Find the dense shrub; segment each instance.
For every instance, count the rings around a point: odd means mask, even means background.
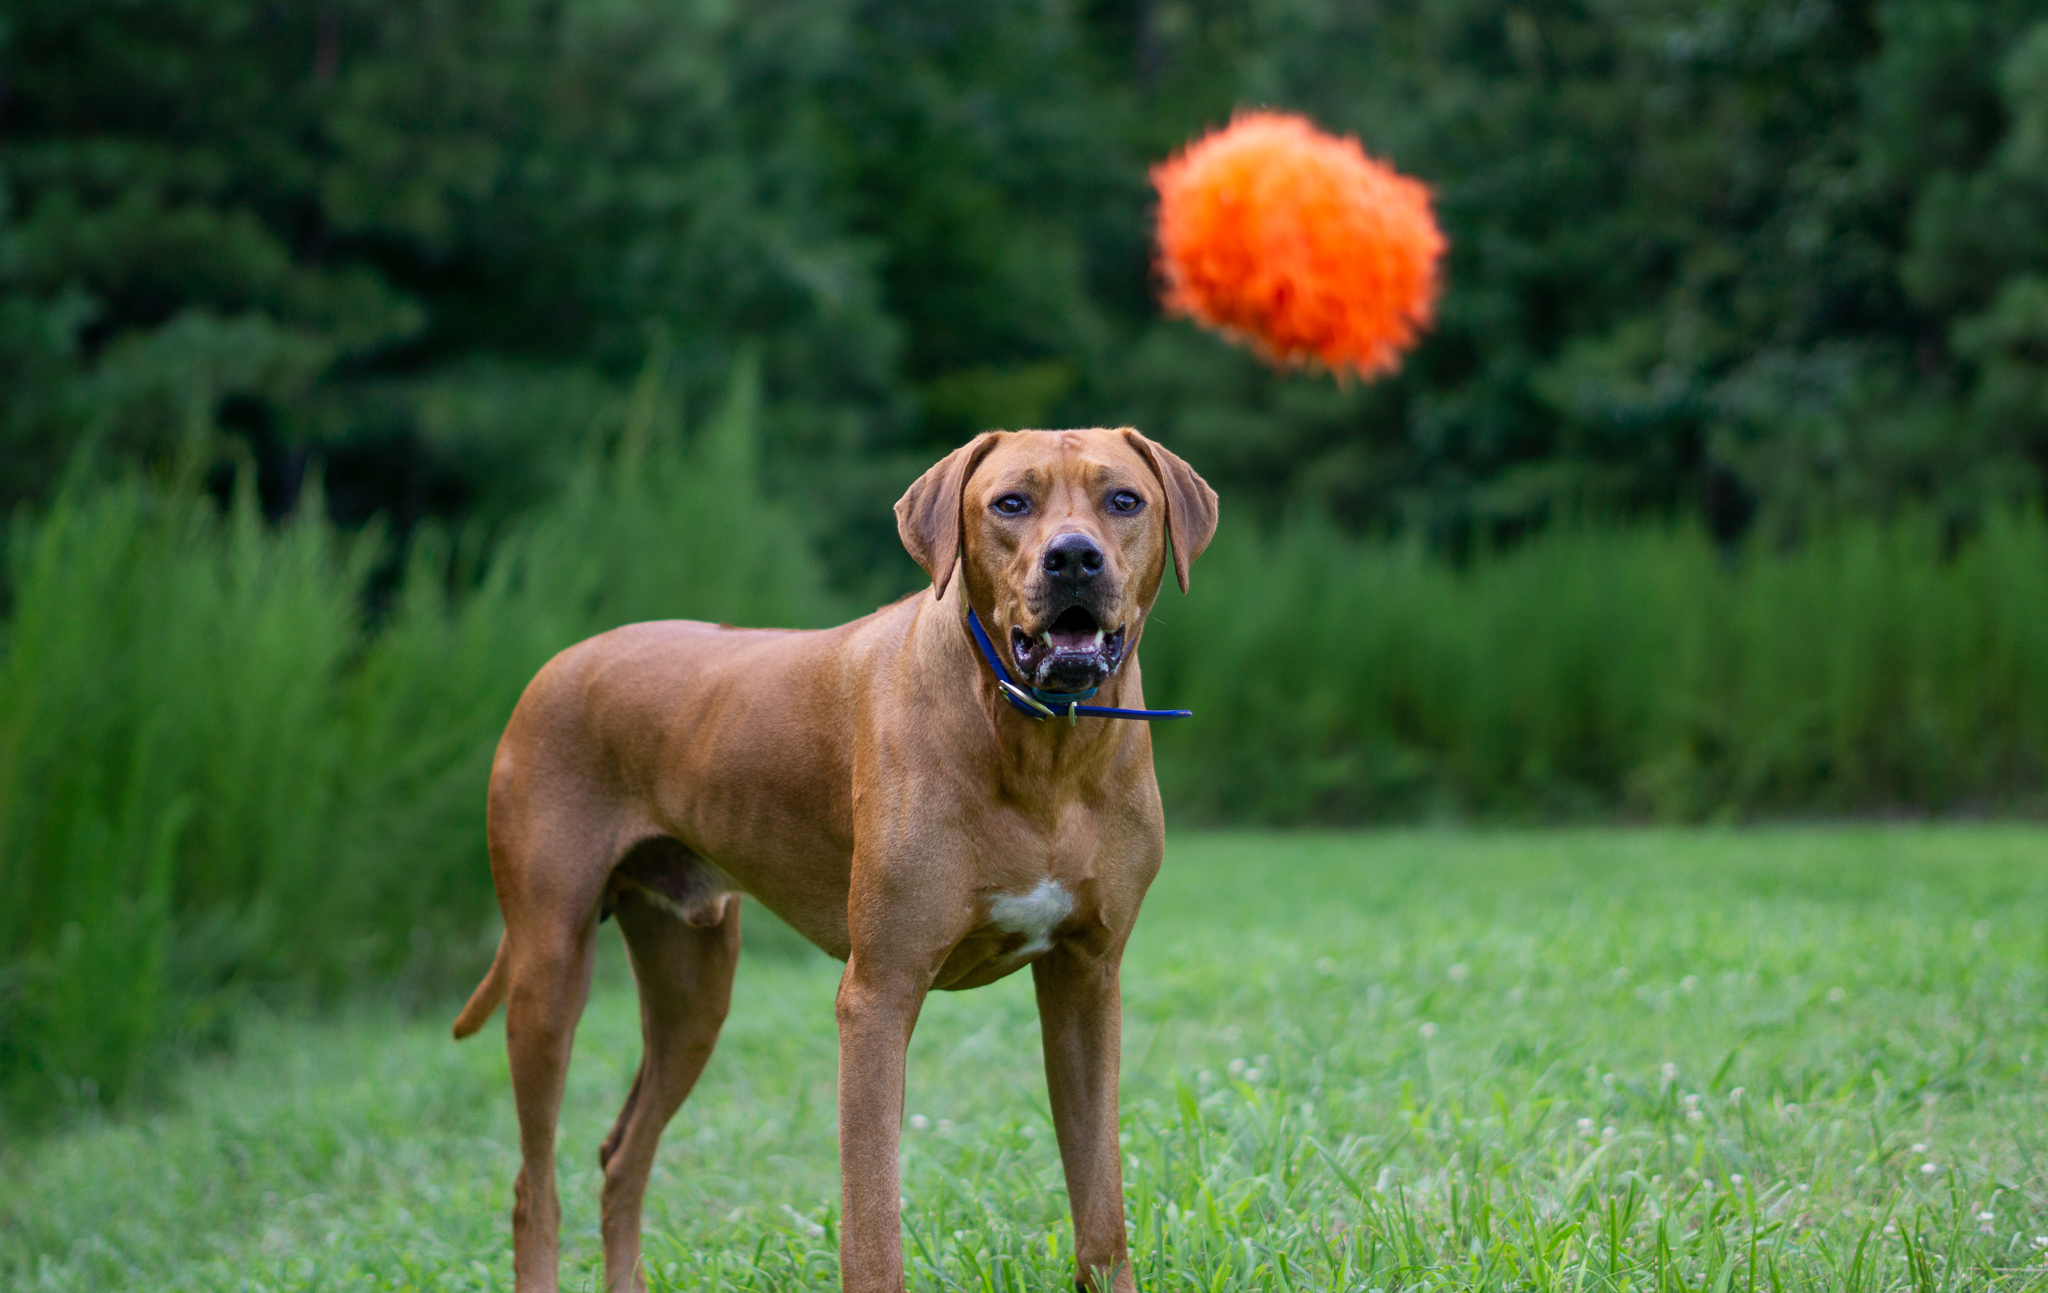
[[[603,428],[558,503],[470,562],[459,538],[420,541],[380,620],[366,628],[363,609],[379,550],[378,535],[342,536],[323,518],[316,495],[281,529],[264,526],[245,482],[224,514],[200,491],[128,482],[65,494],[43,515],[18,517],[8,539],[13,608],[0,634],[0,1099],[20,1110],[114,1100],[166,1043],[217,1036],[224,1004],[249,993],[327,996],[391,982],[438,988],[478,969],[477,937],[493,904],[479,817],[490,754],[520,689],[552,652],[606,626],[677,614],[759,623],[811,625],[836,617],[799,527],[760,497],[754,451],[757,381],[744,365],[719,414],[685,445],[652,365],[622,424]]]
[[[520,688],[553,650],[612,624],[679,614],[796,626],[841,618],[793,519],[763,500],[755,479],[752,382],[743,371],[717,417],[685,445],[656,379],[645,379],[624,422],[602,429],[563,497],[481,556],[456,536],[422,542],[369,628],[360,613],[378,554],[378,536],[341,537],[311,504],[281,529],[262,525],[245,487],[230,508],[137,481],[67,495],[9,536],[14,605],[0,641],[0,1092],[16,1112],[115,1100],[167,1045],[218,1039],[231,1003],[249,994],[323,998],[380,984],[441,993],[477,973],[493,908],[480,819],[489,755]],[[1410,544],[1360,543],[1319,522],[1268,535],[1232,526],[1196,567],[1193,594],[1164,600],[1143,642],[1149,698],[1198,715],[1158,731],[1159,772],[1176,819],[1305,823],[1441,816],[1686,818],[1773,813],[2039,808],[2048,767],[2048,527],[2034,517],[1999,517],[1957,543],[1931,522],[1847,525],[1785,552],[1757,545],[1730,556],[1690,528],[1565,530],[1458,568]],[[755,942],[795,937],[756,916]]]
[[[1165,605],[1143,641],[1148,699],[1194,708],[1198,718],[1158,734],[1158,766],[1168,797],[1188,817],[1222,821],[1333,822],[1439,815],[1555,818],[1602,814],[1681,819],[1729,815],[2041,808],[2048,766],[2048,525],[2029,514],[1998,516],[1960,544],[1927,518],[1842,524],[1792,549],[1719,550],[1695,528],[1562,530],[1457,569],[1413,544],[1360,543],[1317,523],[1266,536],[1228,528],[1198,566],[1190,596]]]

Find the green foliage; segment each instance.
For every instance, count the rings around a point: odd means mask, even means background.
[[[1457,569],[1416,545],[1357,542],[1320,523],[1265,537],[1227,528],[1195,570],[1191,595],[1161,605],[1143,640],[1148,700],[1194,709],[1196,719],[1158,731],[1155,750],[1168,801],[1197,818],[1220,821],[1323,822],[1438,814],[1566,817],[1612,812],[1666,819],[1745,814],[2038,807],[2048,762],[2048,526],[2035,515],[2000,515],[1948,552],[1941,527],[1925,519],[1841,525],[1788,552],[1757,545],[1726,556],[1694,529],[1564,529]]]
[[[2034,1237],[2048,1232],[2040,1046],[2048,974],[2033,913],[2048,897],[2037,827],[1890,827],[1820,830],[1175,835],[1124,962],[1123,1157],[1138,1287],[1175,1293],[1391,1290],[1587,1290],[1914,1289],[2040,1293],[2048,1284]],[[498,1030],[457,1047],[444,1029],[452,1005],[422,1021],[367,1010],[337,1022],[256,1021],[239,1056],[182,1073],[178,1105],[144,1123],[94,1125],[0,1155],[0,1278],[44,1289],[505,1289],[517,1130]],[[718,1052],[665,1138],[647,1202],[647,1281],[655,1291],[833,1288],[838,1274],[833,999],[840,967],[821,957],[744,964]],[[914,1291],[1065,1288],[1073,1254],[1027,974],[971,993],[933,994],[909,1050],[903,1154],[908,1279]],[[568,1080],[560,1137],[565,1287],[597,1283],[598,1142],[621,1104],[639,1058],[639,1017],[616,940],[607,934]]]
[[[1589,512],[1705,512],[1718,533],[1739,532],[1753,514],[1780,537],[1839,514],[1885,513],[1918,499],[1966,516],[1999,499],[2039,495],[2044,447],[1973,403],[1988,357],[1947,343],[1949,325],[2034,263],[2040,223],[2008,220],[1982,233],[1971,290],[1942,298],[1909,288],[1915,264],[1951,262],[1932,235],[1948,191],[2025,188],[2005,154],[2025,150],[2026,55],[2015,53],[2002,83],[1997,66],[2039,20],[2029,6],[1997,3],[1622,3],[1579,5],[1157,6],[1184,18],[1162,74],[1213,120],[1239,101],[1303,105],[1434,183],[1452,250],[1440,328],[1397,381],[1351,393],[1264,378],[1247,364],[1196,378],[1163,338],[1150,343],[1141,423],[1185,439],[1198,464],[1230,464],[1225,478],[1332,500],[1345,513],[1405,525],[1436,539],[1509,534]],[[1232,71],[1203,80],[1201,55],[1243,39],[1250,47]]]
[[[759,380],[743,363],[717,416],[684,446],[661,366],[650,363],[623,428],[594,442],[557,506],[501,541],[469,584],[448,540],[419,542],[382,622],[366,629],[361,611],[379,539],[338,535],[314,501],[279,530],[264,526],[246,483],[224,516],[204,496],[128,483],[64,493],[45,516],[18,518],[9,542],[14,606],[0,638],[0,1100],[19,1111],[116,1101],[166,1044],[216,1037],[222,1008],[247,993],[332,995],[399,977],[415,991],[475,970],[477,932],[492,902],[479,818],[490,754],[520,689],[553,651],[618,622],[677,614],[802,626],[837,617],[798,528],[760,495],[754,444]]]
[[[185,0],[140,11],[121,3],[26,5],[5,26],[7,140],[0,150],[0,372],[24,398],[9,403],[0,498],[39,494],[81,441],[121,463],[163,459],[166,436],[193,422],[230,428],[261,452],[311,447],[337,457],[412,442],[419,472],[490,511],[557,485],[574,463],[583,422],[497,419],[484,446],[448,405],[515,391],[516,403],[588,402],[592,381],[631,376],[652,323],[669,329],[696,396],[707,400],[751,334],[786,401],[858,402],[880,379],[894,335],[874,303],[861,247],[834,226],[817,101],[786,89],[818,82],[839,56],[845,23],[832,5],[561,5],[495,0],[430,7]],[[370,497],[355,520],[404,496]]]
[[[113,1101],[166,1045],[217,1040],[228,1005],[251,994],[329,997],[395,979],[409,995],[474,974],[491,899],[478,816],[492,748],[521,687],[560,647],[618,623],[680,614],[750,623],[813,625],[844,617],[795,521],[760,495],[754,370],[742,363],[717,414],[684,445],[665,364],[656,355],[618,424],[601,424],[558,501],[483,547],[475,540],[427,533],[367,628],[360,614],[381,546],[375,534],[344,538],[311,505],[281,529],[263,525],[246,484],[230,509],[131,482],[65,494],[45,516],[17,521],[10,546],[16,601],[0,653],[0,1086],[18,1110]],[[1687,818],[1764,813],[2038,806],[2048,749],[2048,524],[1999,515],[1948,552],[1934,523],[1848,524],[1784,553],[1757,544],[1731,560],[1693,530],[1562,530],[1458,568],[1421,547],[1349,539],[1327,524],[1226,534],[1197,568],[1193,595],[1162,604],[1142,646],[1151,697],[1198,713],[1157,733],[1160,778],[1175,812],[1200,820],[1337,821],[1438,815]]]
[[[923,463],[987,425],[1134,423],[1228,482],[1238,516],[1318,503],[1356,529],[1406,528],[1455,550],[1590,513],[1704,514],[1724,538],[1756,520],[1779,539],[1850,516],[1924,507],[1963,521],[2040,492],[2048,451],[2040,284],[2048,279],[2048,27],[2027,0],[1628,0],[1332,5],[1315,0],[1094,0],[1082,5],[960,5],[938,0],[786,0],[748,5],[467,0],[433,6],[198,0],[148,6],[85,0],[20,6],[0,33],[6,131],[0,154],[0,499],[44,498],[80,442],[117,464],[252,454],[269,512],[287,511],[308,456],[323,458],[338,518],[505,517],[562,485],[591,417],[618,415],[651,328],[669,335],[686,400],[704,406],[748,343],[764,370],[770,482],[813,521],[837,584],[881,595],[906,579],[885,506]],[[1268,372],[1244,353],[1157,314],[1150,282],[1146,166],[1247,103],[1304,109],[1433,184],[1452,247],[1440,325],[1399,378],[1367,388]]]
[[[278,973],[294,952],[332,941],[318,936],[352,877],[326,866],[329,835],[341,809],[339,711],[333,684],[355,642],[366,544],[342,544],[314,514],[278,533],[267,532],[245,496],[229,517],[215,517],[211,503],[164,497],[131,485],[62,500],[37,525],[18,520],[11,545],[16,600],[0,659],[0,879],[1,945],[11,981],[0,1000],[1,1074],[9,1096],[115,1097],[164,1032],[183,1024],[166,977],[210,983]]]

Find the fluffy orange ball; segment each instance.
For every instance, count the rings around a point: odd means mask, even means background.
[[[1272,361],[1294,365],[1316,359],[1334,372],[1366,378],[1398,368],[1401,355],[1432,320],[1439,287],[1438,263],[1447,244],[1434,219],[1427,187],[1368,157],[1356,140],[1323,134],[1302,116],[1252,111],[1190,145],[1150,172],[1160,199],[1157,234],[1166,308],[1249,341]]]

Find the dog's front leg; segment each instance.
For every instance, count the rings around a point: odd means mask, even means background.
[[[856,950],[843,976],[837,1000],[840,1053],[838,1097],[842,1179],[841,1257],[845,1293],[902,1293],[904,1282],[901,1235],[899,1148],[907,1045],[929,984],[929,974],[872,964]]]
[[[1051,1107],[1073,1214],[1077,1257],[1077,1287],[1112,1293],[1134,1293],[1125,1231],[1118,1121],[1118,1085],[1120,1062],[1120,951],[1097,956],[1071,943],[1062,943],[1033,965]]]

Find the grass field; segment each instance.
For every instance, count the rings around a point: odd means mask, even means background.
[[[1177,836],[1126,965],[1125,1134],[1133,1254],[1141,1289],[2048,1289],[2048,831],[1962,826],[1685,832]],[[329,1022],[254,1021],[234,1058],[192,1068],[169,1111],[13,1146],[0,1157],[0,1280],[32,1289],[507,1289],[514,1128],[500,1032],[448,1042],[451,1008],[414,1021],[372,1011]],[[834,962],[756,956],[745,964],[720,1053],[667,1138],[648,1206],[650,1280],[657,1289],[835,1287]],[[974,993],[934,997],[913,1044],[904,1157],[912,1288],[1001,1291],[1064,1286],[1072,1249],[1046,1112],[1027,975]],[[596,1286],[596,1148],[638,1057],[633,1002],[607,931],[608,966],[583,1026],[563,1124],[566,1286]]]

